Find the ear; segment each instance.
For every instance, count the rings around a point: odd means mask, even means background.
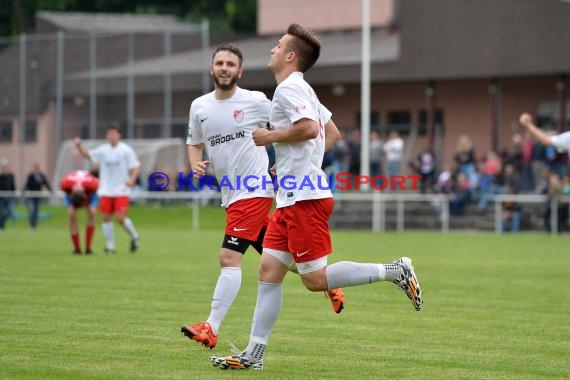
[[[293,51],[287,53],[286,61],[288,62],[292,62],[296,59],[296,55],[295,52],[291,52]]]
[[[242,66],[238,71],[238,78],[241,78],[242,74],[243,76],[244,69]]]
[[[213,76],[213,65],[209,65],[209,71],[211,76]]]

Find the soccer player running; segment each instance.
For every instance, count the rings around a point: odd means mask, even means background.
[[[565,152],[570,152],[570,132],[566,132],[556,135],[551,135],[538,128],[533,122],[532,117],[527,113],[522,113],[519,119],[519,123],[541,144],[547,146],[552,145],[560,151]]]
[[[85,231],[85,254],[90,255],[94,254],[91,248],[92,239],[94,234],[95,227],[96,209],[99,202],[99,199],[96,193],[99,185],[99,180],[93,175],[87,171],[73,171],[67,175],[60,181],[60,189],[66,193],[65,200],[68,210],[69,226],[71,238],[74,248],[73,253],[78,255],[82,253],[81,249],[77,219],[77,210],[86,206],[87,212],[87,223]]]
[[[216,346],[220,326],[241,286],[241,259],[250,245],[261,253],[263,240],[274,195],[274,188],[268,173],[268,158],[265,147],[253,144],[252,133],[255,129],[267,127],[271,104],[263,92],[245,90],[236,85],[243,73],[243,59],[241,51],[234,44],[224,44],[215,49],[210,70],[215,86],[215,90],[194,100],[190,108],[187,143],[189,161],[193,172],[200,177],[205,174],[207,165],[211,165],[217,179],[221,186],[222,206],[226,208],[226,226],[219,258],[221,270],[212,299],[210,315],[206,321],[192,325],[184,325],[181,329],[185,336],[211,349]],[[339,313],[343,309],[344,295],[341,289],[333,289],[327,292],[335,312]],[[203,160],[204,146],[210,161]],[[238,186],[240,178],[244,183]],[[336,130],[331,120],[330,124]]]
[[[106,130],[106,137],[107,143],[103,144],[92,150],[87,150],[82,144],[79,138],[75,138],[75,144],[80,154],[85,158],[98,165],[99,171],[100,186],[98,192],[100,199],[100,210],[103,215],[103,234],[106,242],[105,253],[116,253],[114,237],[114,226],[112,220],[113,215],[131,237],[130,252],[134,253],[138,248],[139,236],[131,219],[127,217],[130,189],[135,186],[136,180],[140,172],[140,163],[134,150],[128,145],[121,141],[120,127],[113,122]]]
[[[333,208],[333,200],[330,190],[314,190],[307,187],[290,190],[280,187],[276,196],[277,208],[271,218],[265,236],[259,274],[258,298],[254,313],[249,343],[244,351],[233,356],[209,358],[213,364],[223,369],[263,369],[263,357],[270,334],[280,312],[282,301],[282,282],[290,267],[296,263],[302,282],[311,291],[321,291],[334,288],[366,284],[383,280],[393,282],[408,296],[416,310],[420,310],[422,303],[422,293],[410,259],[403,257],[390,264],[357,263],[344,261],[327,265],[327,257],[332,251],[328,222]],[[326,184],[326,176],[321,169],[325,143],[323,118],[319,101],[313,89],[304,79],[303,75],[317,61],[320,51],[320,42],[316,35],[305,30],[297,24],[292,24],[271,51],[271,56],[268,66],[274,75],[278,84],[272,102],[270,123],[274,130],[256,129],[253,134],[256,145],[274,144],[276,155],[276,168],[278,176],[292,176],[298,183],[307,177]]]

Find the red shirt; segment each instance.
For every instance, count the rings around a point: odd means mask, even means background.
[[[60,188],[69,195],[72,192],[74,188],[80,188],[84,190],[88,200],[97,190],[99,185],[99,181],[97,178],[87,171],[74,171],[67,175],[61,180],[60,184]]]

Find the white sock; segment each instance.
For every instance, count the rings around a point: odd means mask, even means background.
[[[123,226],[127,232],[133,240],[138,240],[139,238],[139,236],[135,228],[133,223],[129,218],[125,218],[123,222]]]
[[[331,289],[366,284],[382,280],[394,281],[396,277],[396,271],[399,276],[401,271],[398,265],[390,264],[379,264],[361,263],[342,261],[327,266],[326,272],[328,288]]]
[[[115,250],[114,237],[114,226],[112,222],[108,222],[103,222],[102,225],[102,229],[103,233],[106,243],[106,248],[109,250]]]
[[[265,283],[260,281],[259,283],[257,303],[255,308],[249,344],[246,349],[246,355],[257,360],[261,360],[263,356],[271,331],[279,316],[282,304],[282,284]]]
[[[241,268],[237,267],[223,267],[217,281],[211,304],[211,313],[207,320],[207,321],[211,326],[216,335],[220,326],[227,313],[239,290],[241,285]]]

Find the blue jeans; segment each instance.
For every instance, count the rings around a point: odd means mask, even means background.
[[[39,198],[28,198],[27,201],[28,211],[29,223],[32,228],[36,228],[38,219],[39,211],[39,206],[41,199]]]
[[[511,216],[510,223],[511,231],[512,233],[516,233],[520,232],[521,215],[521,211],[514,211]],[[508,221],[503,221],[502,226],[501,225],[502,232],[505,232]]]

